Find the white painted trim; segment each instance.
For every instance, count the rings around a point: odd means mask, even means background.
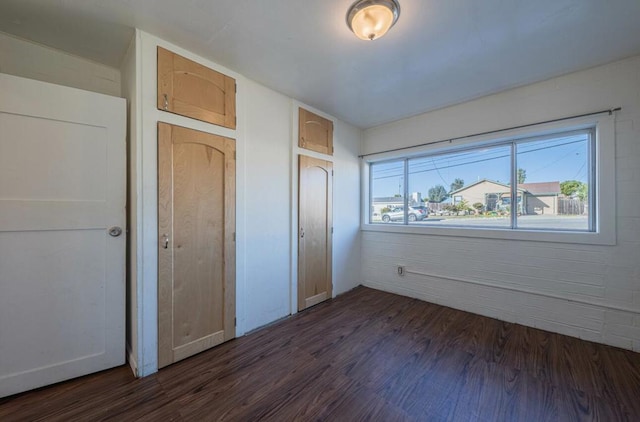
[[[608,237],[602,237],[600,233],[586,232],[557,231],[529,230],[520,229],[514,230],[506,228],[502,229],[476,227],[470,228],[455,226],[423,227],[408,225],[396,225],[368,224],[364,223],[360,229],[364,231],[394,233],[421,235],[446,236],[473,238],[485,238],[507,240],[514,240],[579,244],[606,245],[615,245],[615,240],[611,241]]]
[[[290,125],[291,129],[290,136],[291,141],[290,150],[290,161],[291,165],[290,174],[291,193],[290,198],[290,220],[291,224],[290,257],[290,305],[289,314],[292,315],[298,313],[298,303],[297,299],[298,291],[298,150],[297,141],[299,133],[298,116],[298,107],[301,105],[296,101],[291,99],[290,106],[290,112],[291,118]]]
[[[246,252],[247,236],[246,224],[248,200],[245,189],[247,177],[246,154],[246,141],[245,134],[247,109],[246,108],[244,79],[240,75],[233,73],[225,73],[236,78],[236,130],[225,129],[231,132],[229,137],[236,140],[236,158],[235,162],[236,168],[236,253],[236,338],[244,335],[246,331],[247,309]],[[217,131],[225,128],[216,127]]]
[[[365,230],[371,224],[367,223],[371,211],[370,206],[370,182],[369,175],[370,167],[369,163],[362,159],[360,161],[360,184],[361,188],[360,190],[361,194],[360,199],[360,220],[361,230]]]
[[[142,238],[143,232],[142,225],[143,219],[142,174],[142,154],[143,136],[142,113],[142,78],[141,33],[136,28],[135,38],[133,42],[135,43],[135,70],[136,110],[135,114],[137,121],[135,139],[136,147],[136,162],[135,164],[136,174],[129,177],[136,177],[136,218],[137,224],[135,228],[137,241],[136,254],[137,269],[136,278],[136,292],[137,304],[135,305],[137,330],[136,371],[137,376],[145,376],[139,369],[144,365],[145,359],[143,351],[143,346],[145,337],[143,320],[144,288],[143,246]]]
[[[131,348],[131,345],[127,343],[126,346],[127,361],[132,371],[133,375],[137,378],[139,377],[137,369],[138,367],[136,359],[133,352]]]

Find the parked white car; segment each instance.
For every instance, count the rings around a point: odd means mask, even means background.
[[[386,223],[393,221],[404,221],[404,211],[403,207],[396,207],[391,210],[382,214],[382,221]],[[409,222],[422,221],[427,215],[424,209],[419,208],[409,207],[408,218]]]

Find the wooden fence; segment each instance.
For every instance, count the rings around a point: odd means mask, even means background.
[[[563,215],[584,215],[588,213],[588,202],[575,198],[558,198],[558,214]]]

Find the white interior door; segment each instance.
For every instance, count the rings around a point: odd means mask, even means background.
[[[125,163],[126,106],[123,99],[0,74],[0,397],[5,396],[123,364],[125,359]]]

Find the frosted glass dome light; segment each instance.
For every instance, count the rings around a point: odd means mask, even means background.
[[[347,24],[357,37],[364,40],[374,40],[379,38],[385,34],[396,22],[399,16],[400,10],[399,3],[395,0],[359,0],[351,6],[347,14]]]

